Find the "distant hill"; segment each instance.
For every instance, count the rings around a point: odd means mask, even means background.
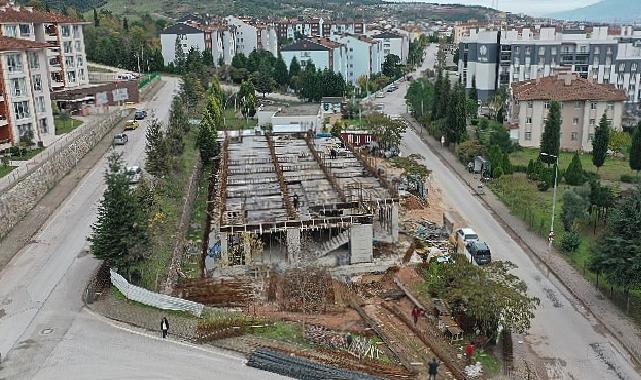
[[[549,14],[546,16],[559,19],[582,21],[609,22],[641,22],[641,1],[637,0],[602,0],[602,1],[585,7],[573,10]]]

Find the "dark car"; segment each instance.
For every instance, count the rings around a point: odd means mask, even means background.
[[[491,254],[489,246],[485,242],[477,241],[470,241],[466,246],[466,252],[469,256],[471,263],[481,266],[482,265],[486,265],[491,263]]]
[[[144,120],[147,116],[147,112],[144,110],[138,110],[135,112],[134,119],[137,120]]]

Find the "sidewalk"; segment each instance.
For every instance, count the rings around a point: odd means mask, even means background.
[[[484,206],[491,211],[495,218],[519,245],[539,264],[545,267],[596,319],[628,352],[638,365],[641,360],[641,340],[637,326],[621,311],[567,262],[562,257],[558,251],[554,250],[549,255],[547,241],[541,238],[529,229],[527,224],[519,218],[511,214],[509,210],[491,191],[487,190],[484,195],[479,197]],[[463,181],[468,185],[474,194],[480,182],[473,174],[469,173],[454,154],[446,148],[441,148],[440,143],[435,140],[424,131],[420,137],[440,159],[444,163]],[[405,115],[412,127],[420,134],[422,127],[409,115]]]

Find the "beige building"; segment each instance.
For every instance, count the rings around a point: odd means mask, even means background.
[[[518,141],[521,146],[528,147],[539,147],[547,118],[550,101],[558,101],[561,106],[561,137],[560,146],[562,150],[591,152],[595,129],[605,112],[612,129],[622,130],[623,105],[626,98],[624,91],[617,89],[613,86],[594,83],[587,79],[580,78],[574,74],[569,73],[516,83],[512,87],[512,93],[509,120],[512,125],[518,125]]]

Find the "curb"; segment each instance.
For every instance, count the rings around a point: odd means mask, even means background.
[[[627,345],[619,338],[619,334],[614,330],[598,315],[587,304],[562,277],[557,274],[549,265],[545,260],[541,258],[531,246],[525,241],[521,237],[489,204],[483,197],[479,196],[482,205],[491,213],[494,218],[503,228],[517,244],[523,248],[531,259],[535,260],[536,263],[543,266],[581,305],[590,315],[596,319],[599,323],[621,346],[630,357],[636,367],[641,365],[641,359],[637,357]],[[460,174],[448,160],[436,149],[419,133],[419,137],[424,144],[438,157],[442,163],[452,170],[454,174],[472,190],[474,190],[471,186]],[[405,113],[404,118],[409,122],[414,132],[418,132],[417,128],[418,122]],[[616,307],[614,304],[610,306]]]

